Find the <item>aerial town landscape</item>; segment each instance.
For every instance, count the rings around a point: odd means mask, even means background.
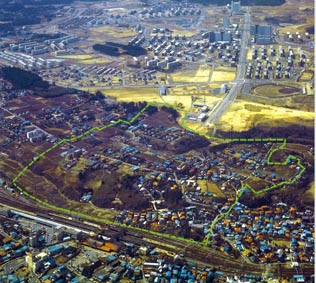
[[[314,282],[315,267],[314,212],[314,0],[185,0],[91,0],[0,0],[0,283],[126,282],[185,283],[223,282],[236,283],[272,282],[291,283]]]

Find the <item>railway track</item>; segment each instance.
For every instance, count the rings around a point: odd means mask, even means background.
[[[63,224],[94,232],[100,232],[104,235],[110,238],[119,237],[120,241],[129,242],[138,245],[146,244],[150,246],[159,248],[167,251],[174,255],[181,254],[188,260],[197,262],[206,266],[214,267],[220,267],[221,271],[232,275],[240,272],[245,273],[262,275],[265,270],[265,266],[263,265],[246,262],[241,258],[236,259],[224,254],[217,250],[193,242],[189,243],[179,239],[169,238],[163,235],[156,235],[149,232],[136,230],[131,227],[121,227],[114,224],[106,224],[84,219],[76,219],[69,215],[52,210],[42,206],[29,200],[25,201],[21,198],[15,198],[10,195],[0,192],[0,204],[6,205],[9,208],[25,212],[43,219],[51,220]],[[277,276],[291,277],[298,272],[294,269],[287,268],[283,265],[272,265],[271,269],[271,273]],[[305,264],[299,266],[304,276],[311,276],[314,272],[314,264]]]

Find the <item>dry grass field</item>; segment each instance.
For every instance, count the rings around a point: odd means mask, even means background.
[[[301,93],[301,88],[299,85],[295,84],[265,84],[256,87],[252,90],[253,94],[267,97],[276,98],[283,96],[290,95],[297,95]]]
[[[212,82],[218,82],[231,81],[235,80],[236,74],[236,68],[228,67],[217,67],[212,74],[211,81]]]
[[[197,182],[199,187],[201,188],[201,193],[209,192],[213,194],[213,196],[218,197],[225,197],[225,195],[220,189],[217,184],[211,181],[203,180],[198,180]]]
[[[280,26],[279,33],[284,33],[288,32],[294,33],[296,32],[305,33],[306,29],[314,26],[314,1],[310,0],[303,0],[299,1],[295,0],[287,0],[286,3],[279,7],[267,6],[262,7],[258,6],[251,8],[252,20],[260,23],[264,23],[266,17],[274,17],[280,22]]]
[[[98,54],[80,54],[76,55],[69,55],[57,56],[58,59],[63,59],[80,64],[103,64],[111,62],[111,60],[110,59],[105,57]]]
[[[311,69],[307,71],[304,71],[301,75],[299,79],[299,81],[311,81],[314,77],[314,71],[315,70]]]
[[[313,206],[314,206],[315,189],[315,182],[312,182],[310,185],[310,186],[307,191],[303,194],[302,198],[306,204]]]
[[[91,28],[91,35],[94,36],[99,36],[116,38],[125,38],[132,37],[137,35],[137,32],[133,29],[122,28],[111,26],[103,26],[99,27],[95,27]]]
[[[246,131],[257,125],[265,125],[271,127],[278,127],[287,126],[293,124],[302,124],[308,127],[313,127],[314,121],[314,113],[304,111],[272,106],[266,106],[261,104],[244,101],[237,101],[232,104],[228,110],[221,118],[217,123],[218,127],[216,128],[226,131]]]
[[[182,36],[191,37],[195,35],[196,35],[196,31],[192,30],[184,29],[172,29],[172,33],[174,36],[177,35]]]
[[[169,81],[171,81],[175,83],[204,83],[208,82],[211,72],[211,68],[207,65],[201,65],[197,70],[183,71],[174,73],[171,75],[169,75]]]
[[[124,102],[139,102],[143,101],[152,102],[160,102],[158,103],[164,102],[159,94],[158,88],[148,87],[149,88],[139,87],[134,87],[132,88],[115,88],[103,90],[101,91],[106,95],[116,98],[117,101]],[[98,89],[89,88],[85,89],[83,89],[92,92],[96,92],[97,90]]]

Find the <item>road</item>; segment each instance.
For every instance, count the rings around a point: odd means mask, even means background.
[[[235,99],[240,92],[245,81],[244,75],[245,75],[246,64],[247,50],[247,46],[249,37],[250,25],[250,17],[249,8],[247,8],[247,12],[245,13],[245,17],[243,27],[243,32],[242,34],[241,45],[239,63],[237,67],[237,72],[235,81],[233,82],[230,90],[224,98],[217,104],[207,120],[206,120],[204,124],[215,124],[217,121],[224,113]]]

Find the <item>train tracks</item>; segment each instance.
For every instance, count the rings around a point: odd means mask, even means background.
[[[200,263],[202,265],[219,268],[228,275],[232,275],[240,272],[261,275],[265,272],[265,265],[250,263],[241,258],[236,258],[226,255],[219,251],[195,242],[187,242],[183,240],[174,238],[169,238],[168,235],[158,235],[143,231],[136,230],[131,227],[122,227],[118,225],[99,223],[85,219],[78,219],[74,218],[70,215],[42,207],[37,203],[30,200],[19,197],[16,198],[9,194],[0,191],[0,203],[6,206],[10,209],[19,210],[38,217],[44,219],[56,222],[62,225],[75,227],[84,230],[94,232],[100,232],[111,239],[116,238],[123,242],[128,242],[137,245],[146,245],[164,250],[173,255],[180,255],[188,260]],[[294,269],[290,269],[280,264],[273,264],[271,267],[271,273],[277,276],[290,277],[298,272]],[[300,265],[301,272],[305,275],[311,276],[314,272],[314,266],[311,264]]]

